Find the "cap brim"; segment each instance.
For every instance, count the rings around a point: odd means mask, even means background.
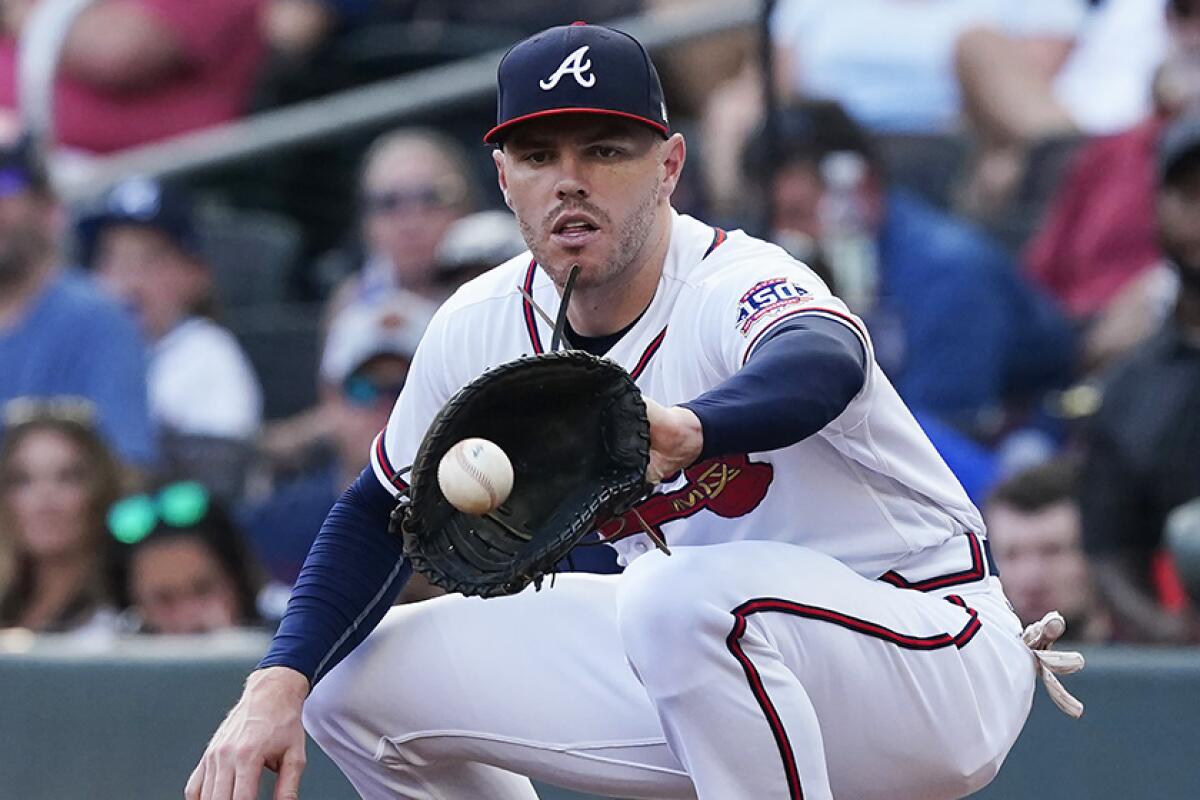
[[[587,107],[569,107],[544,110],[513,118],[489,130],[482,140],[488,144],[495,144],[500,142],[502,135],[518,124],[535,119],[566,114],[587,114],[616,117],[631,120],[649,126],[665,138],[669,136],[669,129],[660,122],[638,115],[620,111]]]

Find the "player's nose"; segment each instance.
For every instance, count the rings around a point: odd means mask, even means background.
[[[582,171],[582,165],[579,160],[567,155],[559,160],[559,172],[555,187],[556,195],[560,200],[570,198],[579,199],[586,198],[589,193],[588,185]]]

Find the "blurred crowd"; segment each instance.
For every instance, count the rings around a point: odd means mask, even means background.
[[[1200,644],[1200,0],[779,0],[770,21],[769,60],[751,30],[681,44],[660,56],[674,126],[689,138],[689,165],[674,202],[679,211],[769,238],[814,268],[870,327],[878,361],[985,516],[1004,587],[1025,624],[1059,608],[1076,640]],[[441,113],[242,168],[170,182],[132,176],[92,200],[67,205],[57,196],[39,144],[23,134],[17,107],[17,41],[39,9],[39,0],[2,0],[0,51],[0,627],[99,638],[273,626],[327,510],[366,464],[433,310],[463,282],[525,250],[519,229],[499,197],[481,136],[493,111],[489,104]],[[688,13],[693,0],[480,3],[386,0],[95,0],[68,32],[55,89],[57,155],[87,159],[510,44],[547,24]],[[585,548],[567,569],[617,571],[607,548]],[[438,590],[414,580],[400,602],[420,601]]]

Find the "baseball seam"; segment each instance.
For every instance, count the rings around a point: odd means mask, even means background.
[[[480,470],[477,466],[466,459],[463,447],[457,447],[455,451],[455,458],[460,467],[471,477],[487,492],[490,506],[494,508],[500,504],[495,488],[487,475]]]

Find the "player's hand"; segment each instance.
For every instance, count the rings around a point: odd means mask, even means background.
[[[253,673],[248,679],[242,696],[215,733],[198,765],[189,778],[185,790],[185,800],[255,800],[264,765],[279,773],[274,796],[274,800],[294,800],[298,798],[300,779],[305,763],[305,734],[301,720],[301,710],[309,689],[308,679],[298,672],[284,667],[271,667]]]
[[[655,485],[667,477],[691,465],[701,453],[703,442],[703,431],[698,417],[690,410],[679,406],[665,407],[644,396],[650,427],[650,462],[647,472],[647,481]]]

